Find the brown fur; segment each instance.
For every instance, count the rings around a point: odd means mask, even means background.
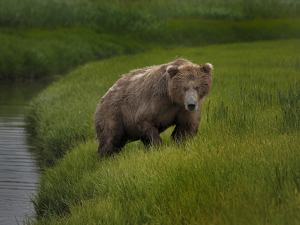
[[[202,66],[194,64],[187,60],[180,58],[170,63],[133,70],[129,73],[122,76],[108,91],[101,99],[95,113],[95,125],[96,133],[99,144],[97,152],[99,156],[112,153],[120,150],[127,142],[140,140],[146,145],[152,144],[161,145],[163,142],[159,134],[172,125],[176,125],[172,135],[173,139],[178,141],[186,136],[197,134],[201,113],[202,99],[211,91],[212,71],[212,65],[207,63]],[[190,110],[188,101],[191,100],[194,105],[195,109]]]

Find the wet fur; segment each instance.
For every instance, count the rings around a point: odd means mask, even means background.
[[[201,111],[202,99],[210,92],[212,77],[212,65],[207,63],[202,66],[194,64],[187,60],[180,58],[170,63],[133,70],[121,77],[108,91],[101,99],[95,113],[95,126],[96,134],[99,144],[97,152],[100,157],[104,155],[119,151],[127,142],[140,140],[146,145],[154,144],[160,146],[163,142],[159,134],[172,125],[176,125],[171,137],[178,141],[187,136],[197,134],[199,124],[201,116]],[[198,104],[198,108],[194,111],[188,111],[185,107],[183,86],[188,84],[191,79],[193,84],[201,89],[197,92]]]

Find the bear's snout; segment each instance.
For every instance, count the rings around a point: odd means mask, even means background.
[[[191,111],[192,111],[196,110],[198,105],[197,104],[197,100],[198,100],[197,96],[197,92],[194,90],[189,90],[188,92],[187,90],[186,97],[185,106],[186,110]]]

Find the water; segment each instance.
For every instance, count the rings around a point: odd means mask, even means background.
[[[22,224],[22,221],[25,220],[26,216],[33,217],[33,205],[30,200],[30,197],[35,193],[39,176],[41,170],[38,164],[34,151],[34,146],[30,145],[29,136],[25,131],[24,114],[28,102],[41,90],[51,82],[49,81],[32,82],[12,84],[0,84],[0,225],[18,224]]]

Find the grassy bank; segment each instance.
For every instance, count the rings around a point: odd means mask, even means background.
[[[98,0],[94,1],[84,0],[69,1],[65,0],[28,0],[24,1],[16,0],[6,1],[0,0],[0,80],[17,80],[29,78],[37,78],[57,74],[63,74],[79,65],[95,60],[125,54],[144,52],[154,45],[169,48],[176,46],[201,46],[209,44],[241,42],[250,41],[279,39],[300,38],[300,5],[298,1],[287,1],[272,0],[268,1],[232,0],[226,2],[202,0],[201,2],[190,0],[184,2],[176,0],[168,1],[122,1],[118,0],[110,1]]]
[[[74,28],[63,28],[47,30],[33,29],[22,29],[0,28],[0,39],[1,43],[0,48],[1,53],[0,58],[0,79],[5,80],[21,80],[27,78],[36,78],[43,77],[55,74],[64,74],[69,70],[84,63],[98,59],[108,58],[112,56],[141,52],[147,50],[150,46],[134,38],[121,34],[110,33],[99,28],[96,29],[80,27]]]
[[[149,53],[130,56],[122,56],[87,64],[69,74],[42,92],[31,104],[26,117],[42,151],[41,155],[50,165],[56,158],[65,157],[57,162],[55,167],[47,169],[40,181],[37,195],[34,201],[37,221],[27,220],[27,224],[140,224],[145,223],[170,224],[299,224],[300,158],[299,150],[300,106],[300,56],[298,51],[300,44],[299,40],[293,40],[232,44],[194,48],[180,48],[169,50],[156,50]],[[162,134],[165,144],[160,148],[147,149],[139,142],[127,144],[122,152],[111,157],[98,160],[95,150],[98,145],[94,140],[93,114],[100,98],[121,75],[132,69],[172,61],[177,54],[196,63],[211,62],[215,68],[212,93],[204,102],[199,132],[197,136],[178,146],[170,140],[171,128]]]

